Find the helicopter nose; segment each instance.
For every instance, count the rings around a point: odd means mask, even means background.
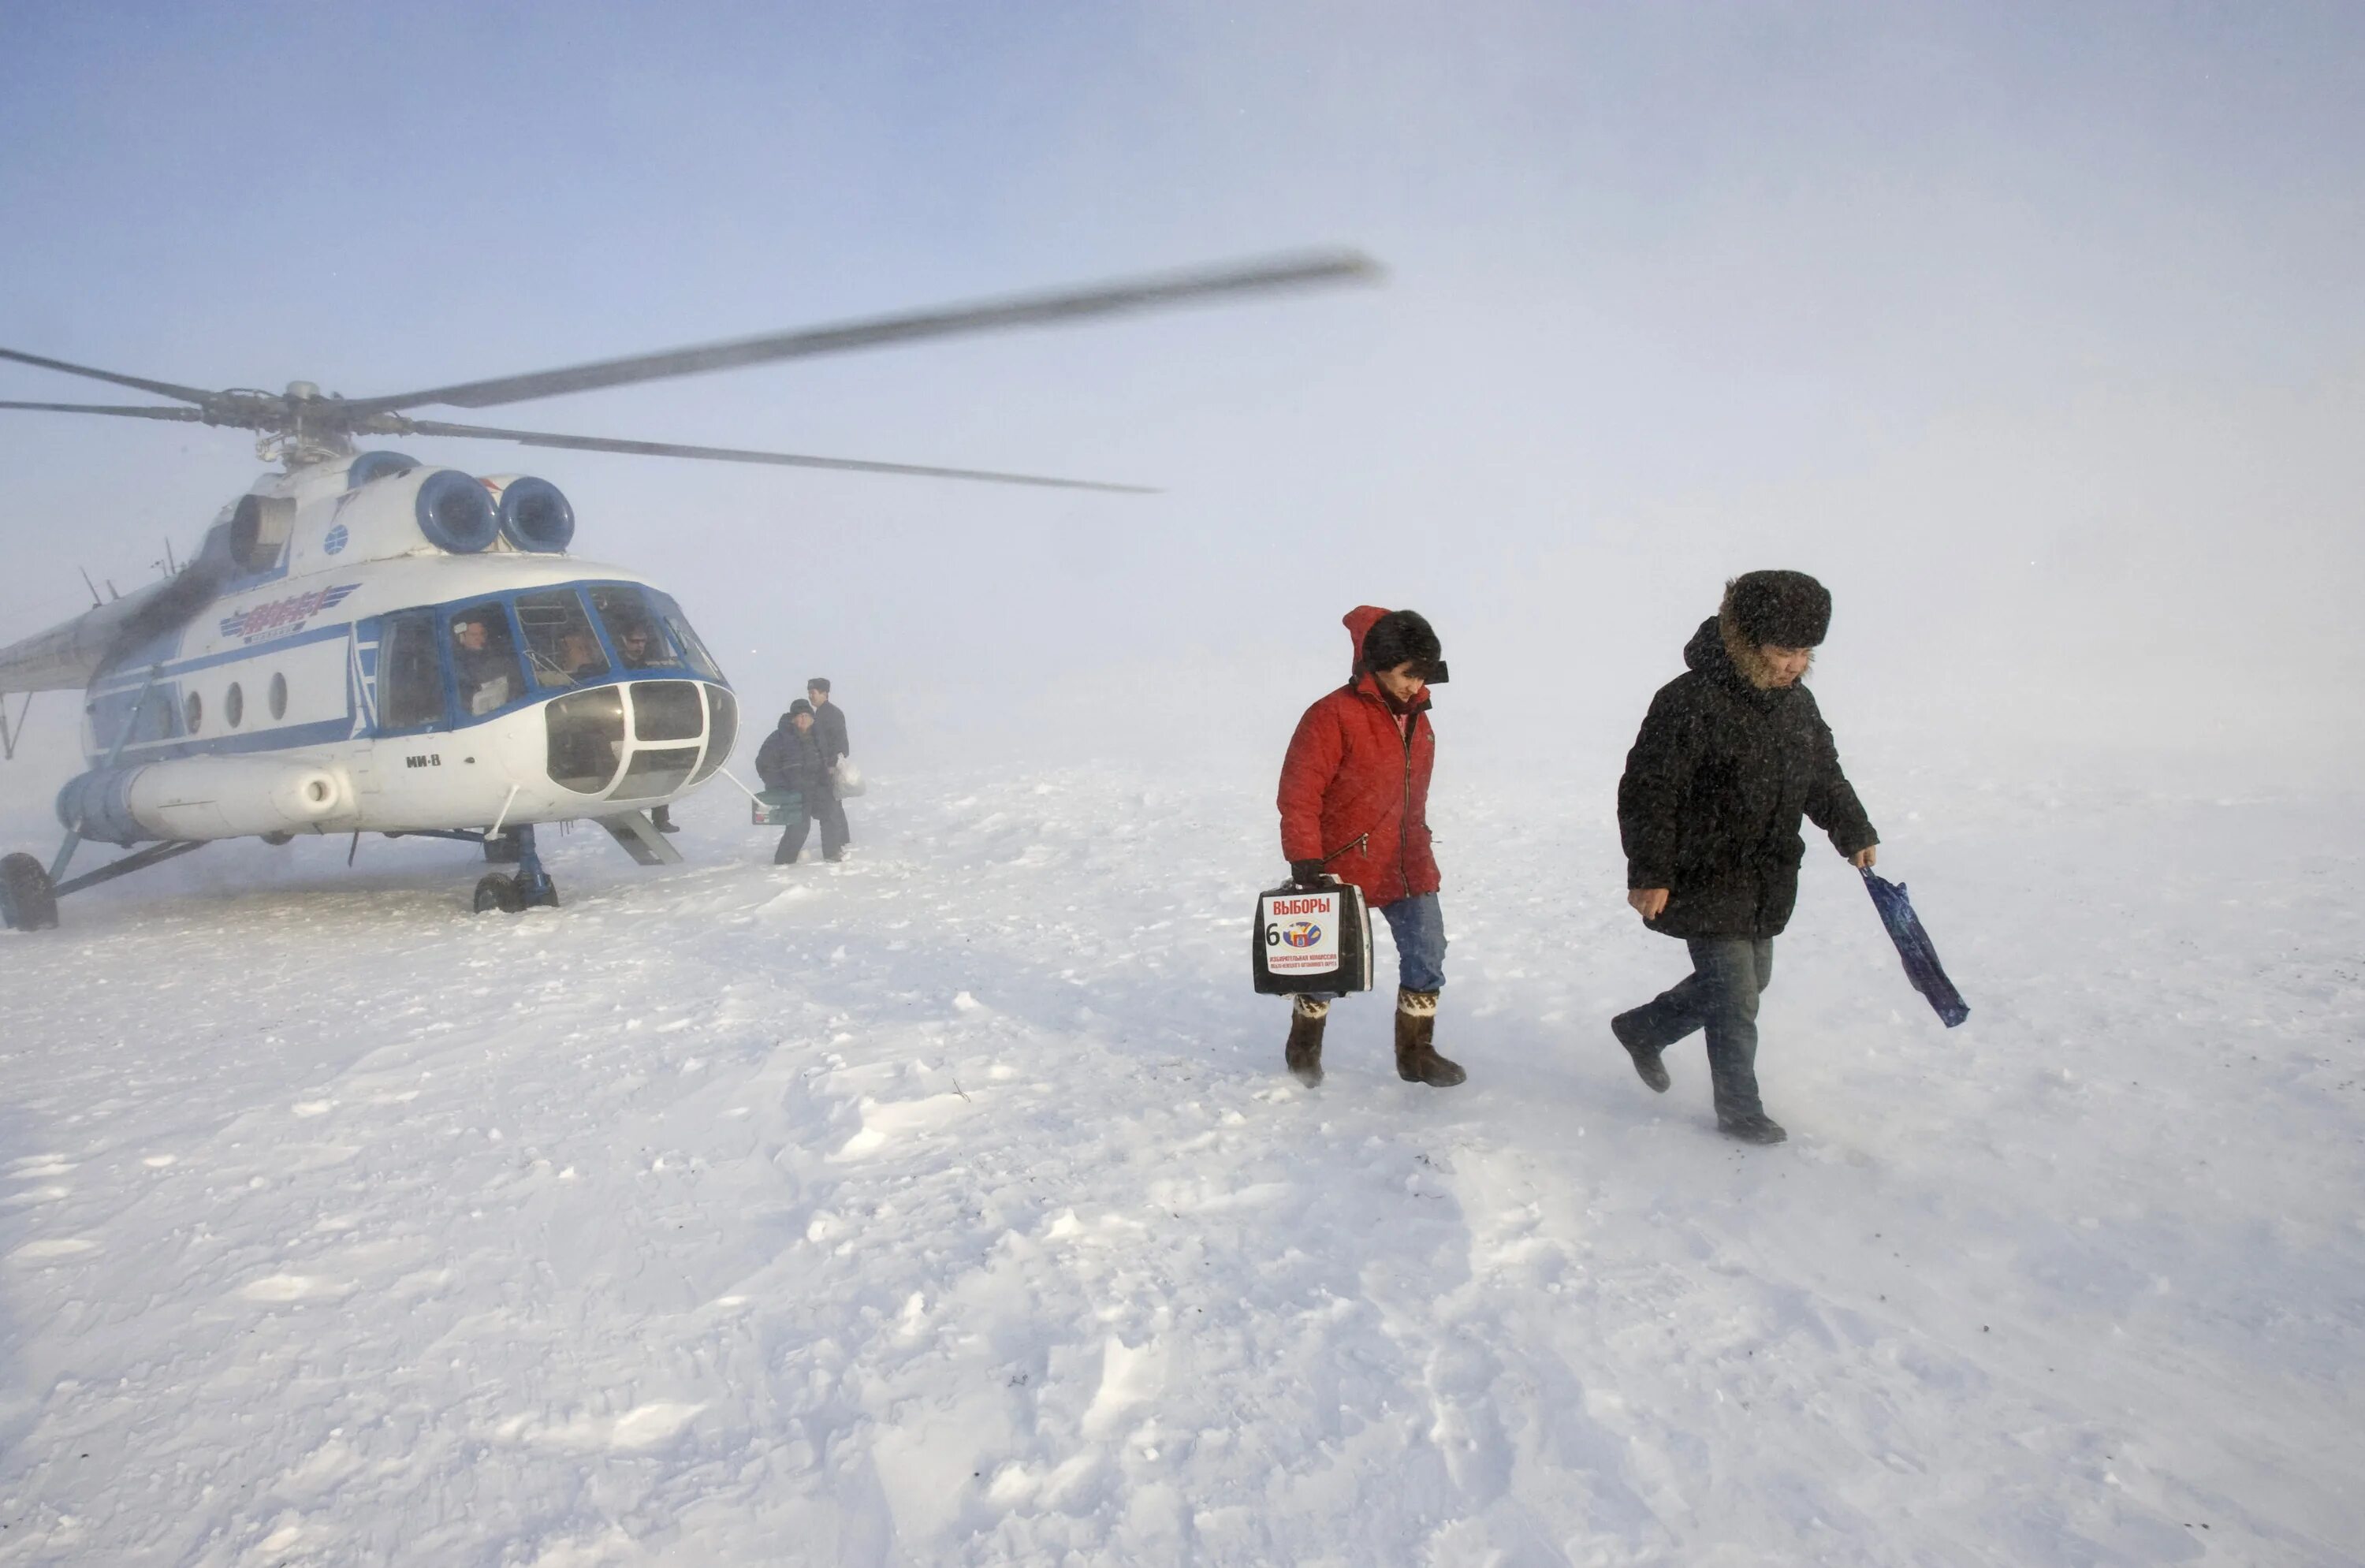
[[[548,771],[554,781],[573,792],[626,801],[666,800],[688,786],[701,783],[723,767],[736,739],[736,699],[723,686],[676,678],[628,681],[562,696],[544,706]]]

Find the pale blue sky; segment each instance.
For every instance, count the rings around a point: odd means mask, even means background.
[[[860,357],[510,407],[499,423],[1144,479],[1174,493],[1134,502],[417,442],[422,457],[555,477],[577,501],[583,551],[655,571],[705,623],[759,709],[820,666],[910,755],[1018,742],[1061,753],[1159,745],[1173,725],[1253,751],[1337,670],[1349,604],[1412,601],[1439,620],[1460,672],[1451,714],[1469,739],[1617,748],[1724,574],[1779,563],[1825,574],[1842,608],[1820,679],[1865,730],[1947,747],[2178,745],[2326,767],[2343,754],[2301,724],[2355,668],[2365,389],[2365,10],[2352,6],[17,6],[0,14],[0,343],[172,380],[272,386],[302,375],[356,395],[1312,241],[1363,244],[1395,269],[1385,290]],[[235,433],[12,414],[0,422],[0,641],[76,609],[73,566],[136,579],[168,531],[181,545],[256,466]],[[0,396],[112,398],[107,388],[9,367]]]

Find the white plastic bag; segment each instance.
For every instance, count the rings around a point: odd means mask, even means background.
[[[866,792],[867,785],[859,767],[849,757],[841,757],[832,768],[831,775],[834,793],[840,800],[854,798]]]

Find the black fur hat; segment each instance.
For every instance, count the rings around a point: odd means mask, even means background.
[[[1439,637],[1426,619],[1415,610],[1398,610],[1388,612],[1370,627],[1363,639],[1362,664],[1366,670],[1391,669],[1411,661],[1428,684],[1443,684],[1449,678]]]
[[[804,698],[799,698],[793,701],[789,711],[781,716],[781,726],[786,727],[800,714],[810,715],[816,712],[812,703]]]
[[[832,691],[831,682],[825,678],[815,677],[809,679],[806,684],[808,690],[817,690],[826,695]]]
[[[1788,570],[1760,570],[1744,574],[1728,583],[1726,599],[1732,620],[1749,644],[1787,648],[1810,648],[1821,644],[1828,633],[1833,605],[1830,592],[1812,576]]]

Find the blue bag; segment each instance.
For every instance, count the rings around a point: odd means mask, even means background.
[[[1867,868],[1861,869],[1865,883],[1881,918],[1897,948],[1911,984],[1926,998],[1948,1029],[1962,1024],[1968,1016],[1969,1009],[1945,971],[1933,946],[1911,903],[1904,884],[1887,881]]]

